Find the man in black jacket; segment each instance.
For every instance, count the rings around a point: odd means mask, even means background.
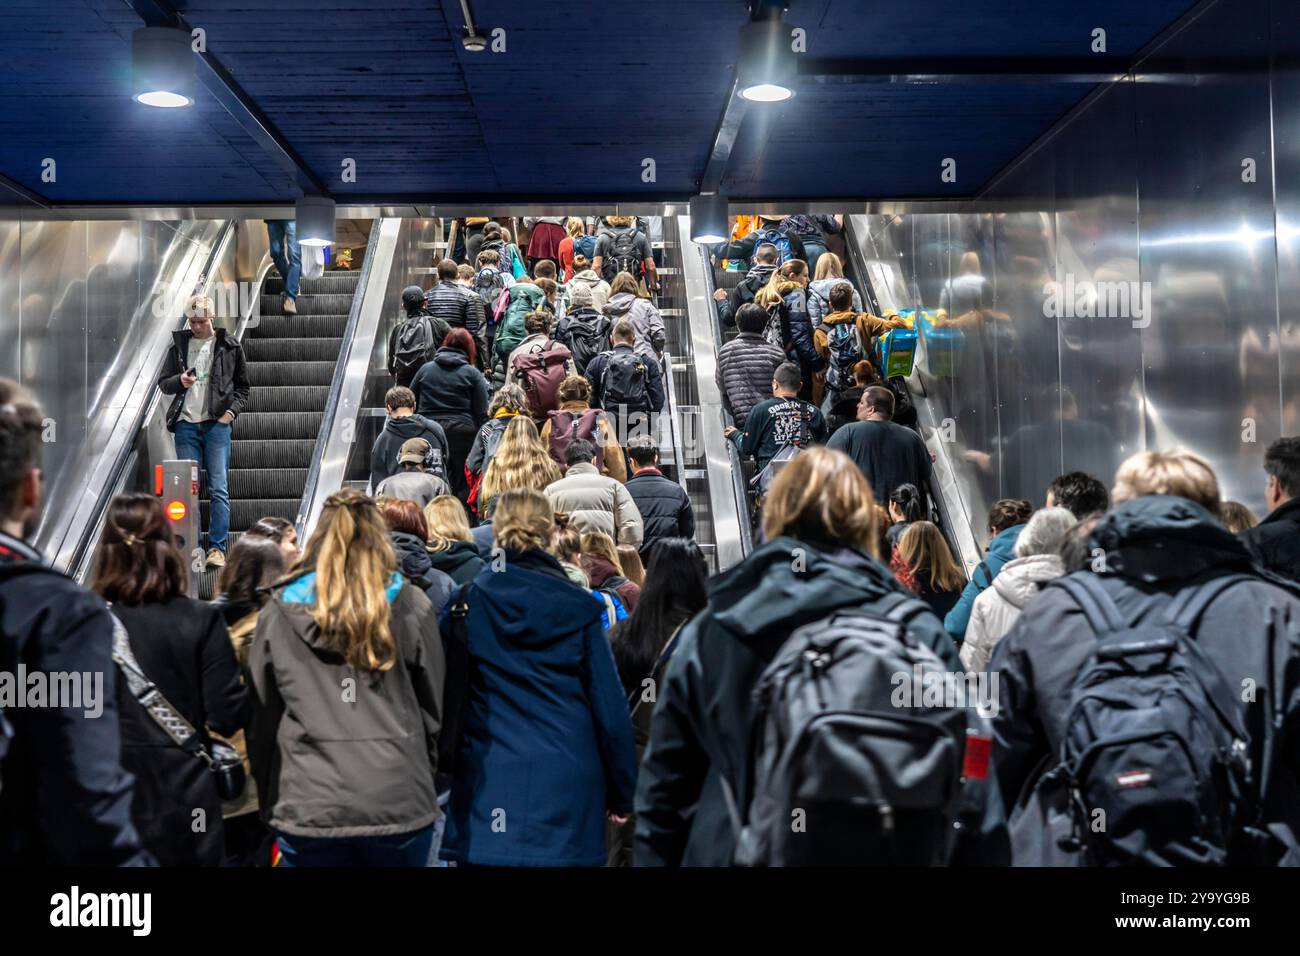
[[[210,567],[224,567],[229,520],[227,476],[233,422],[248,402],[250,387],[241,344],[222,329],[214,329],[212,299],[194,295],[185,306],[190,329],[173,332],[174,342],[157,383],[162,393],[175,396],[167,413],[167,428],[174,433],[177,458],[196,461],[206,470],[210,509],[206,563]]]
[[[438,283],[425,294],[425,309],[430,316],[446,322],[448,326],[465,328],[477,338],[484,314],[483,302],[478,296],[458,283],[458,266],[452,259],[443,259],[437,264]]]
[[[662,368],[658,361],[641,356],[634,351],[635,332],[631,323],[621,318],[614,326],[609,336],[613,349],[598,354],[590,359],[585,374],[592,386],[592,405],[619,417],[621,433],[626,434],[628,417],[660,412],[664,407],[665,397]],[[615,394],[616,387],[628,392],[640,391],[640,397],[631,399],[625,394]]]
[[[428,442],[432,450],[430,460],[423,463],[428,470],[445,481],[449,480],[447,465],[448,457],[448,445],[445,432],[440,424],[415,412],[416,400],[413,390],[402,386],[394,386],[385,394],[385,405],[388,415],[384,428],[376,439],[372,447],[370,471],[370,486],[373,492],[385,479],[399,471],[399,454],[402,446],[408,439],[419,438]]]
[[[1288,825],[1294,833],[1300,821],[1300,737],[1300,598],[1257,575],[1245,548],[1215,518],[1220,488],[1206,462],[1191,453],[1145,453],[1133,456],[1118,469],[1114,491],[1115,506],[1095,527],[1089,545],[1105,561],[1101,572],[1087,569],[1070,576],[1094,575],[1127,621],[1153,621],[1183,591],[1227,574],[1243,574],[1250,577],[1226,587],[1201,614],[1191,637],[1238,697],[1256,786],[1268,788],[1262,796],[1263,822]],[[995,650],[988,670],[1000,673],[1000,702],[993,724],[993,769],[1002,806],[1009,815],[1019,796],[1032,785],[1039,762],[1058,752],[1067,730],[1072,687],[1096,647],[1095,635],[1075,599],[1061,586],[1052,585],[1032,600]],[[1006,862],[1004,847],[986,862]],[[1266,767],[1270,780],[1259,780]]]
[[[1265,496],[1270,512],[1256,527],[1240,533],[1239,537],[1256,562],[1270,570],[1296,581],[1300,581],[1300,496],[1300,437],[1283,437],[1272,443],[1265,452],[1264,469],[1268,475]]]
[[[42,493],[41,451],[44,414],[14,381],[0,379],[0,674],[29,678],[17,690],[23,694],[34,675],[98,676],[102,681],[101,706],[92,711],[86,699],[77,706],[26,706],[0,705],[0,867],[151,865],[154,860],[143,850],[130,814],[134,779],[122,769],[114,664],[112,660],[113,622],[102,601],[47,565],[26,541],[39,523]]]
[[[778,267],[779,252],[773,244],[765,243],[760,245],[754,251],[753,264],[743,280],[733,290],[728,297],[722,289],[714,293],[718,306],[719,318],[724,326],[733,326],[742,306],[753,302],[757,293],[769,280]]]
[[[695,530],[693,509],[688,496],[681,484],[664,476],[658,467],[658,450],[653,436],[643,434],[634,436],[628,441],[627,450],[634,472],[625,485],[643,519],[644,535],[640,551],[643,561],[648,562],[652,546],[658,539],[670,537],[693,538]]]
[[[771,386],[774,396],[752,407],[742,431],[728,425],[724,433],[737,443],[742,459],[753,458],[760,473],[779,451],[795,445],[805,449],[811,445],[824,443],[828,435],[825,418],[817,407],[798,398],[802,383],[802,376],[798,364],[786,361],[774,371]]]

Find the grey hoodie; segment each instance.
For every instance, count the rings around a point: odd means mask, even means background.
[[[598,311],[603,311],[610,294],[610,285],[593,270],[589,268],[574,274],[566,285],[566,295],[577,285],[585,285],[592,291],[592,307]]]
[[[666,339],[664,322],[658,311],[650,300],[641,298],[631,293],[620,293],[610,297],[603,310],[615,324],[624,317],[630,321],[636,333],[634,348],[640,354],[651,357],[662,351]]]
[[[368,837],[411,832],[429,825],[439,816],[434,778],[437,767],[437,737],[441,726],[445,662],[435,612],[427,597],[395,571],[385,592],[397,654],[388,671],[357,671],[327,645],[312,617],[316,574],[307,572],[277,591],[260,613],[249,660],[251,679],[258,706],[248,734],[250,754],[267,825],[275,831],[303,837]]]

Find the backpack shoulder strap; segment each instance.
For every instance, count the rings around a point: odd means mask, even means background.
[[[1075,601],[1083,611],[1090,625],[1097,636],[1126,628],[1128,624],[1111,598],[1093,574],[1088,573],[1071,575],[1057,580],[1053,585],[1063,588]]]
[[[1180,628],[1191,634],[1196,623],[1200,616],[1213,600],[1234,584],[1257,579],[1250,575],[1242,573],[1234,573],[1217,577],[1192,588],[1186,588],[1173,599],[1166,608],[1164,614],[1164,621]]]

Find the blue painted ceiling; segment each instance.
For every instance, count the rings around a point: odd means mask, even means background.
[[[467,53],[459,42],[461,15],[456,0],[184,0],[176,5],[192,25],[205,28],[208,48],[339,200],[388,198],[397,201],[685,198],[697,189],[725,103],[745,3],[740,0],[657,0],[653,2],[525,3],[518,0],[472,0],[480,31],[505,28],[506,52]],[[194,108],[156,111],[130,100],[130,35],[142,22],[125,0],[6,0],[0,8],[0,172],[55,203],[185,203],[293,200],[301,191],[201,85]],[[871,199],[972,194],[1089,91],[1087,86],[1038,82],[901,85],[801,77],[789,102],[749,108],[723,186],[734,197]],[[1193,0],[791,0],[785,22],[806,29],[809,56],[839,57],[1085,56],[1095,27],[1105,27],[1111,55],[1136,52],[1193,5]],[[938,166],[945,156],[958,159],[956,183],[941,183]],[[356,160],[356,183],[341,182],[343,159]],[[57,181],[42,182],[42,160],[55,159]],[[645,158],[655,159],[655,182],[641,180]]]

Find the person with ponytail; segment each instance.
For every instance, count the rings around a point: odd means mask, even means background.
[[[461,727],[455,738],[445,741],[444,753],[450,752],[452,781],[441,858],[463,866],[599,866],[606,862],[604,818],[622,823],[631,811],[637,775],[631,722],[610,646],[600,623],[604,603],[573,583],[551,552],[555,525],[551,505],[543,494],[530,488],[502,491],[495,500],[492,527],[501,558],[453,594],[441,617],[452,660],[464,659],[464,672],[448,675],[448,696],[463,700],[463,705],[448,704],[448,725]]]
[[[186,559],[177,547],[160,499],[148,493],[126,493],[111,501],[92,574],[91,589],[104,598],[125,629],[126,643],[133,658],[115,668],[123,768],[135,777],[132,817],[143,844],[162,866],[218,866],[226,854],[221,802],[214,775],[200,756],[182,749],[139,702],[127,679],[127,668],[141,673],[199,734],[203,747],[211,748],[209,729],[229,738],[246,725],[248,714],[248,698],[221,608],[188,597]],[[195,809],[202,811],[207,826],[194,830]]]
[[[439,815],[434,782],[445,667],[435,612],[423,590],[401,575],[384,520],[375,501],[350,488],[330,495],[302,556],[260,613],[248,664],[257,706],[248,740],[265,820],[276,835],[282,866],[425,866],[429,858]]]
[[[888,510],[891,523],[887,530],[888,542],[891,550],[898,545],[899,540],[909,524],[926,518],[926,504],[917,487],[910,483],[904,483],[897,486],[890,494],[888,500]]]

